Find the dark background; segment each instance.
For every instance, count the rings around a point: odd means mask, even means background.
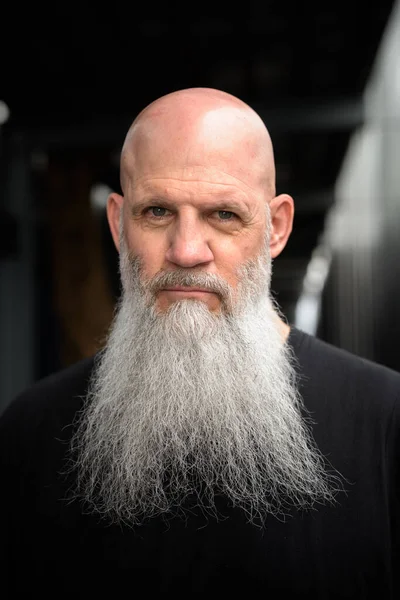
[[[260,112],[273,138],[277,168],[277,193],[290,192],[296,203],[295,227],[287,247],[274,265],[273,284],[275,296],[288,320],[294,323],[296,305],[302,292],[307,267],[324,230],[327,214],[335,202],[335,184],[352,135],[365,123],[363,94],[394,4],[385,0],[370,5],[360,2],[257,2],[250,0],[245,3],[155,4],[125,6],[116,2],[90,7],[68,5],[39,11],[38,7],[17,5],[5,9],[2,27],[1,49],[0,98],[10,107],[10,118],[0,129],[1,291],[0,340],[3,407],[23,386],[93,352],[102,344],[119,290],[116,257],[101,209],[94,210],[90,200],[94,185],[102,184],[119,191],[119,153],[129,124],[145,105],[161,95],[185,87],[215,87],[236,95]],[[385,321],[386,311],[397,310],[398,289],[379,304],[379,314],[363,317],[378,320],[365,346],[347,341],[350,350],[399,370],[400,364],[395,345],[396,329]],[[344,347],[334,316],[335,295],[348,293],[335,277],[328,276],[322,295],[317,335]],[[355,281],[347,282],[348,287],[354,291]]]

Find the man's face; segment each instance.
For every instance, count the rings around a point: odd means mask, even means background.
[[[125,239],[131,256],[140,259],[143,277],[147,282],[160,272],[210,273],[220,276],[236,291],[238,282],[238,270],[250,259],[255,259],[262,252],[265,241],[267,222],[267,194],[257,170],[251,167],[251,149],[244,139],[239,152],[237,139],[231,150],[225,136],[223,142],[216,137],[203,142],[204,132],[200,131],[191,145],[175,143],[157,144],[155,148],[150,135],[142,139],[140,151],[136,153],[134,168],[126,189],[123,215]],[[188,298],[204,301],[212,312],[219,312],[221,308],[221,298],[216,291],[172,285],[157,292],[156,308],[163,313],[176,301]]]

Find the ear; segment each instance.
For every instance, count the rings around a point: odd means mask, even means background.
[[[271,227],[270,244],[270,250],[271,258],[277,257],[285,247],[292,230],[294,214],[294,202],[292,197],[286,194],[282,194],[274,198],[270,202]]]
[[[123,203],[124,197],[116,193],[111,193],[108,198],[107,203],[107,216],[110,229],[116,249],[117,249],[119,253],[120,230],[120,220],[122,216]]]

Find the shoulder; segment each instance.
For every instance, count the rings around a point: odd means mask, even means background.
[[[385,366],[358,356],[352,353],[332,345],[316,337],[294,329],[290,338],[299,367],[300,377],[306,385],[319,392],[329,396],[335,395],[344,401],[357,400],[357,403],[364,406],[376,404],[377,408],[391,411],[396,409],[400,410],[400,373]]]
[[[320,372],[324,372],[327,376],[330,374],[343,377],[351,375],[369,384],[375,381],[380,384],[385,383],[400,392],[400,373],[376,362],[364,358],[326,342],[316,337],[303,332],[299,329],[293,328],[290,338],[296,356],[301,364],[308,368],[313,368]]]

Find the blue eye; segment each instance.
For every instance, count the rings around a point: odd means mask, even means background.
[[[148,210],[152,211],[152,215],[155,217],[164,217],[167,209],[160,207],[150,207]]]
[[[221,220],[230,220],[234,215],[234,213],[230,211],[219,210],[218,213]]]

